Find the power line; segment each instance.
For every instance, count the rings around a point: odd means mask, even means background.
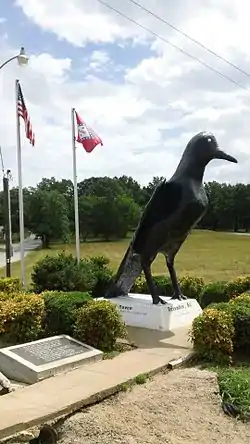
[[[227,80],[236,86],[247,91],[250,91],[249,88],[246,87],[237,81],[233,79],[225,74],[222,73],[218,70],[205,62],[179,47],[175,44],[171,42],[167,39],[159,35],[155,32],[138,22],[132,18],[108,4],[105,1],[101,0],[97,0],[99,3],[106,7],[115,12],[127,20],[136,25],[145,31],[149,33],[158,39],[161,40],[170,46],[174,48],[183,54],[199,63],[206,68],[210,70],[224,79]]]
[[[152,11],[148,9],[136,1],[134,0],[128,0],[142,10],[146,12],[155,18],[159,20],[181,35],[188,39],[205,50],[209,53],[221,60],[232,67],[240,72],[250,78],[250,73],[247,72],[227,59],[220,55],[189,35],[182,31],[178,28]]]

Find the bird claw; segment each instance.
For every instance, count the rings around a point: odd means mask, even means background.
[[[188,298],[182,294],[174,294],[171,298],[171,300],[177,300],[182,301],[180,300],[185,300]]]
[[[166,304],[166,300],[165,302],[162,298],[159,298],[161,304],[164,305]]]
[[[164,305],[166,304],[166,300],[165,302],[162,298],[158,297],[154,297],[153,299],[153,303],[154,305],[158,305],[160,302],[163,306]]]

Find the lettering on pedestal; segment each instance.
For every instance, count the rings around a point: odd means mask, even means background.
[[[162,307],[166,307],[169,312],[178,311],[183,309],[187,309],[192,307],[192,303],[188,301],[184,301],[186,302],[179,303],[178,305],[172,305],[171,303],[167,302],[167,304]],[[135,310],[133,306],[129,306],[121,304],[118,305],[118,306],[121,312],[126,313],[130,312],[131,313],[141,315],[146,315],[149,313],[145,312],[142,312],[138,311],[138,307],[136,311]]]
[[[186,304],[184,303],[180,304],[176,306],[169,306],[167,307],[169,312],[176,311],[183,309],[192,307],[192,303],[190,302],[186,302]]]
[[[147,316],[148,314],[149,313],[144,311],[144,312],[136,310],[131,306],[127,306],[119,304],[119,308],[121,312],[126,313],[131,313],[142,316]]]
[[[130,311],[134,308],[132,306],[128,306],[122,305],[120,304],[119,306],[120,310],[129,311]]]

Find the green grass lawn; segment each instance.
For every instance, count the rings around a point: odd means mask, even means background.
[[[241,367],[243,368],[228,369],[218,370],[218,380],[221,393],[224,401],[232,404],[240,409],[243,414],[245,413],[250,414],[250,371],[249,367]]]
[[[229,368],[222,366],[215,366],[211,364],[201,365],[201,368],[213,371],[217,373],[220,393],[224,402],[231,404],[235,407],[239,409],[242,416],[247,415],[249,421],[250,417],[250,371],[249,362],[241,362],[241,360],[237,361],[237,359],[233,366]]]
[[[198,230],[194,230],[185,243],[176,258],[176,267],[178,275],[182,275],[186,274],[203,277],[206,282],[217,280],[227,280],[240,275],[250,274],[250,236],[238,235],[227,233],[220,233]],[[107,256],[110,260],[112,268],[116,270],[126,250],[129,239],[115,242],[89,242],[81,244],[81,256],[102,255]],[[67,245],[55,244],[48,250],[37,250],[28,254],[25,260],[26,265],[27,281],[30,282],[30,277],[33,266],[37,260],[47,254],[52,255],[63,249],[74,254],[75,250],[74,244]],[[153,274],[162,274],[167,273],[164,257],[160,254],[153,265]],[[20,277],[20,262],[12,264],[12,276]],[[3,277],[5,272],[3,267],[0,271],[0,276]]]

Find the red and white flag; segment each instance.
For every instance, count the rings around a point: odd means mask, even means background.
[[[25,131],[27,139],[29,140],[33,147],[35,144],[35,135],[32,129],[32,127],[28,113],[26,106],[21,88],[19,82],[18,84],[18,92],[17,96],[18,112],[18,116],[23,118],[25,126]]]
[[[81,118],[75,110],[77,127],[77,131],[78,133],[76,141],[82,144],[82,145],[86,152],[91,153],[98,144],[103,145],[102,139],[88,126],[86,124]]]

